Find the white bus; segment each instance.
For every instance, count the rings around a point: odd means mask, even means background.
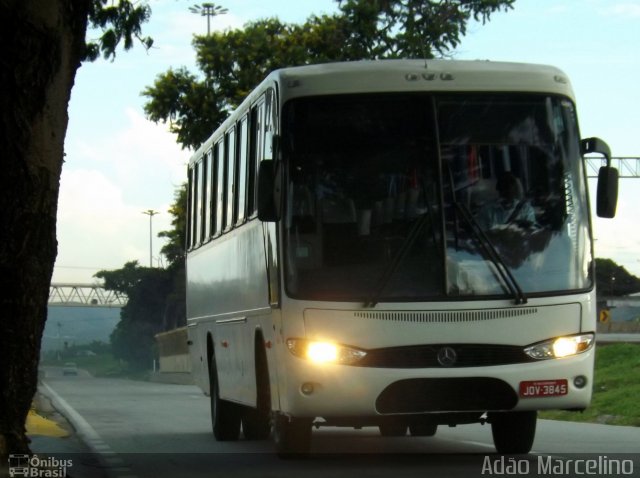
[[[525,453],[531,450],[539,409],[581,410],[589,405],[592,390],[596,320],[593,243],[583,154],[600,152],[606,161],[598,178],[598,215],[614,217],[618,174],[610,165],[610,149],[599,138],[580,139],[574,97],[568,78],[554,67],[479,61],[396,60],[328,64],[281,69],[270,74],[194,154],[189,164],[187,314],[194,380],[211,397],[212,430],[217,440],[264,439],[272,434],[279,454],[308,453],[313,426],[378,427],[383,436],[432,436],[439,426],[489,422],[498,453]]]

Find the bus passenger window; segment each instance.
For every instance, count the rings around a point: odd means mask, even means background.
[[[194,246],[199,245],[202,241],[202,219],[203,199],[201,194],[203,187],[203,180],[202,161],[200,161],[196,164],[195,173],[194,206]]]
[[[235,197],[237,193],[235,184],[236,168],[236,141],[235,128],[231,128],[227,133],[225,142],[226,146],[226,165],[227,177],[226,202],[227,213],[226,213],[224,230],[226,231],[232,228],[236,219],[235,214],[238,210],[234,210],[236,201]]]
[[[200,242],[203,243],[207,241],[210,233],[209,212],[209,203],[210,187],[211,189],[209,178],[209,154],[205,154],[201,163],[202,167],[201,174],[201,215],[200,217],[202,226],[201,227],[201,231]]]
[[[205,225],[204,238],[205,241],[209,240],[213,235],[214,226],[213,221],[213,210],[214,206],[213,191],[214,190],[213,183],[213,173],[212,169],[213,165],[213,154],[211,149],[205,155],[204,162],[205,160],[205,176],[204,180],[205,184],[205,202],[204,206],[205,208],[203,221]]]
[[[248,192],[247,199],[248,203],[247,210],[247,214],[250,218],[255,212],[256,208],[256,186],[257,166],[262,156],[258,154],[261,142],[260,131],[261,119],[264,110],[263,103],[252,107],[249,123],[249,140],[248,163],[248,173],[247,186]]]
[[[243,222],[246,216],[247,173],[248,143],[248,117],[246,116],[240,121],[240,128],[238,134],[238,160],[236,180],[237,188],[236,200],[237,204],[237,219],[236,223],[239,224]]]
[[[216,144],[216,162],[218,167],[217,180],[217,204],[216,229],[218,234],[223,232],[226,222],[226,213],[227,187],[226,177],[227,163],[225,157],[225,152],[224,141],[222,140]]]
[[[268,90],[266,97],[266,106],[264,126],[264,159],[274,159],[273,154],[273,136],[275,133],[275,129],[277,114],[277,109],[275,101],[275,96],[271,90]]]
[[[219,231],[217,223],[218,183],[218,159],[215,153],[215,147],[209,151],[208,156],[210,162],[209,171],[210,171],[209,178],[211,189],[209,197],[210,201],[210,237],[215,237]]]
[[[193,216],[193,209],[194,189],[195,185],[194,170],[193,168],[189,168],[188,173],[188,189],[187,212],[187,232],[186,245],[187,249],[191,249],[193,242],[193,223],[194,225]]]

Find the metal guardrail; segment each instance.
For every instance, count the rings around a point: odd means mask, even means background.
[[[73,307],[105,307],[109,308],[118,307],[122,307],[127,304],[128,299],[126,295],[118,292],[105,290],[101,285],[94,284],[51,283],[48,301],[48,306]]]

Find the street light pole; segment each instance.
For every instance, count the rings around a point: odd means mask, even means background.
[[[160,213],[154,210],[150,209],[146,211],[141,212],[144,214],[149,216],[149,267],[151,268],[153,267],[152,260],[152,220],[153,216],[158,214]]]
[[[188,8],[192,13],[207,17],[207,36],[211,35],[210,34],[210,18],[218,15],[222,15],[228,13],[228,9],[216,5],[212,3],[206,2],[207,3],[197,4]]]

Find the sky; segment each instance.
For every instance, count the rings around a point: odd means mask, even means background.
[[[156,233],[171,229],[169,209],[177,187],[186,180],[186,167],[191,151],[181,149],[166,125],[152,123],[145,118],[141,93],[161,72],[185,66],[196,74],[195,55],[191,42],[194,34],[206,34],[206,19],[188,11],[195,0],[150,0],[152,16],[143,33],[154,38],[154,47],[147,52],[139,45],[129,52],[119,51],[114,61],[101,60],[83,65],[78,71],[69,106],[69,122],[65,144],[66,155],[61,180],[58,216],[58,255],[52,281],[56,283],[97,283],[93,276],[98,270],[121,268],[126,261],[136,260],[143,265],[149,265],[150,218],[142,212],[151,209],[160,212],[152,218],[152,261],[154,266],[164,265],[159,253],[163,243]],[[513,10],[494,14],[488,24],[471,23],[461,43],[452,53],[453,58],[542,63],[557,66],[569,76],[575,92],[582,137],[598,136],[608,142],[614,156],[640,156],[640,113],[640,90],[637,80],[640,76],[640,0],[516,0]],[[621,179],[617,217],[609,220],[594,218],[595,256],[612,259],[640,277],[640,227],[636,205],[640,203],[640,179]],[[276,15],[281,21],[301,23],[311,14],[334,13],[338,4],[331,0],[221,0],[214,3],[228,9],[228,13],[211,19],[211,30],[241,28],[246,22]],[[595,180],[589,180],[590,189],[595,196]],[[98,36],[90,31],[89,38]]]

